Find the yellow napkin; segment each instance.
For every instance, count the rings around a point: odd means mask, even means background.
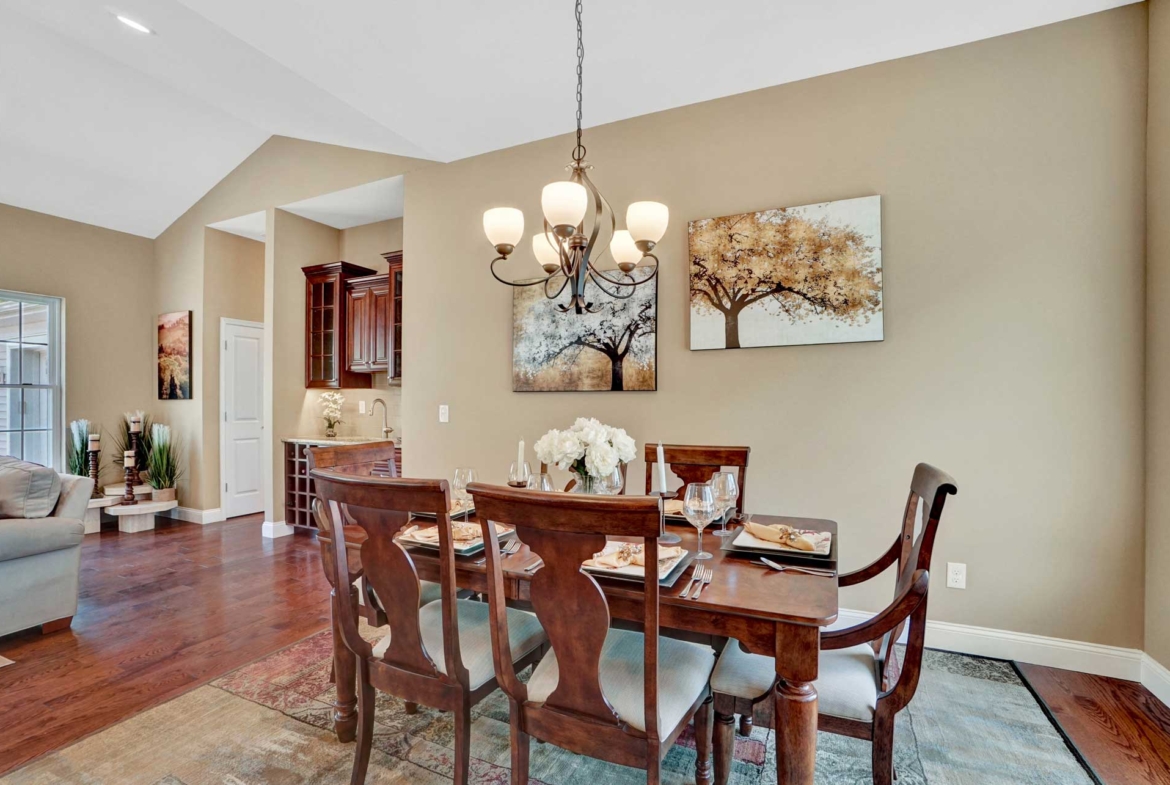
[[[813,541],[802,531],[784,524],[766,525],[748,521],[744,525],[745,529],[753,536],[761,540],[776,543],[791,548],[804,551],[814,551],[816,547]]]
[[[480,540],[482,536],[482,529],[479,523],[459,522],[452,521],[452,541],[459,543],[465,543]],[[439,531],[437,525],[425,528],[419,528],[409,535],[414,539],[425,542],[439,543]],[[510,530],[496,523],[496,530],[498,535]]]
[[[618,569],[632,565],[644,567],[645,563],[644,544],[624,543],[616,548],[595,554],[593,558],[584,562],[584,566],[598,567],[609,569]],[[681,556],[684,551],[678,546],[658,546],[658,557],[660,568],[662,563],[675,560]]]
[[[664,512],[668,515],[675,515],[680,516],[684,514],[684,502],[681,500],[667,500],[664,504]]]

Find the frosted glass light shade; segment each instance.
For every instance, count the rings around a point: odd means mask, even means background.
[[[546,233],[533,234],[532,241],[533,252],[539,264],[548,272],[560,268],[560,258],[556,238]]]
[[[632,269],[642,258],[643,254],[636,246],[630,232],[626,230],[616,230],[610,244],[610,252],[615,262],[623,269],[628,268]]]
[[[524,218],[521,210],[509,207],[495,207],[484,212],[483,219],[483,227],[488,240],[494,246],[498,247],[502,245],[513,246],[517,245],[523,236],[524,224]]]
[[[545,186],[542,192],[542,208],[546,219],[551,226],[576,226],[581,223],[586,211],[588,202],[588,193],[581,184],[570,181],[558,181]]]
[[[641,201],[630,204],[627,211],[626,222],[630,233],[634,241],[648,241],[652,243],[658,243],[665,234],[669,218],[669,211],[666,205],[657,202]]]

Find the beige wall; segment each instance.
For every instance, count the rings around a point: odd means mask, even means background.
[[[562,177],[572,142],[567,136],[410,173],[406,183],[405,257],[427,262],[406,268],[405,349],[410,355],[409,385],[402,390],[407,474],[447,477],[457,465],[475,466],[488,481],[503,481],[518,435],[532,442],[546,430],[587,414],[626,428],[638,439],[753,446],[748,510],[826,517],[841,522],[843,567],[857,567],[881,554],[894,534],[915,462],[930,461],[954,474],[960,486],[940,533],[934,564],[968,563],[968,589],[939,588],[932,598],[932,618],[1130,647],[1143,642],[1143,226],[1147,27],[1145,6],[1130,6],[1053,26],[589,129],[585,138],[597,183],[621,214],[633,199],[660,199],[671,208],[671,226],[661,245],[657,393],[523,394],[511,392],[511,290],[492,282],[487,267],[493,253],[480,228],[483,209],[505,203],[524,209],[531,235],[543,184]],[[691,353],[688,348],[687,220],[867,195],[884,197],[885,342]],[[843,607],[878,610],[893,590],[888,579],[879,589],[844,593]],[[515,276],[534,273],[535,261],[523,249],[510,265]],[[451,405],[450,424],[436,422],[440,403]]]
[[[431,162],[280,137],[272,137],[156,239],[156,303],[158,312],[188,309],[194,312],[195,335],[193,340],[192,379],[194,401],[162,401],[152,410],[160,420],[171,423],[187,449],[186,466],[216,467],[214,472],[189,472],[187,483],[180,486],[180,504],[197,509],[219,508],[220,502],[218,479],[218,422],[212,439],[207,439],[204,418],[206,392],[220,383],[205,372],[215,360],[216,342],[204,340],[205,305],[220,295],[204,288],[205,226],[211,223],[400,174]],[[276,309],[303,310],[303,291],[295,300],[275,302]]]
[[[1146,559],[1146,625],[1145,650],[1164,666],[1170,667],[1170,483],[1167,479],[1170,475],[1170,0],[1153,0],[1149,7],[1149,90],[1147,154],[1147,344]]]
[[[403,218],[397,218],[341,230],[340,253],[342,260],[373,269],[378,273],[386,272],[388,265],[380,254],[402,250]]]
[[[152,240],[0,204],[0,288],[65,298],[66,380],[66,419],[86,418],[101,423],[107,435],[120,428],[120,418],[125,410],[151,409],[155,401],[156,313],[153,302],[155,276]],[[112,442],[105,440],[103,480],[114,482],[114,473],[109,470]]]
[[[202,407],[203,430],[201,471],[205,488],[218,489],[221,485],[219,456],[220,422],[219,376],[220,372],[220,318],[229,318],[260,322],[264,321],[264,243],[205,227],[203,281],[205,294],[202,327],[204,354],[203,372],[208,376],[209,383],[203,386]],[[215,443],[215,450],[205,448]]]

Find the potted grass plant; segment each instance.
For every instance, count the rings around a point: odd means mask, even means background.
[[[175,501],[177,497],[177,483],[183,474],[179,463],[176,446],[172,439],[169,426],[157,423],[152,425],[150,432],[150,444],[147,456],[148,481],[152,488],[152,501]]]
[[[112,462],[120,467],[123,465],[123,453],[130,449],[131,440],[130,435],[130,421],[132,416],[136,415],[142,418],[142,430],[139,436],[140,449],[137,454],[137,468],[141,474],[146,472],[148,460],[151,450],[152,432],[153,428],[151,416],[139,410],[135,412],[126,412],[121,421],[121,427],[113,434],[115,442],[115,450],[112,457]]]
[[[101,427],[85,419],[80,419],[71,422],[67,443],[67,473],[83,477],[88,476],[88,446],[90,434],[100,434]]]

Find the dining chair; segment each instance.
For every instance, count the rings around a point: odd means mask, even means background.
[[[622,488],[618,495],[626,495],[627,491],[627,475],[628,463],[619,463],[619,467],[622,479]],[[569,492],[576,486],[576,478],[572,477],[566,484],[563,492]],[[547,474],[549,470],[547,463],[541,462],[540,467],[540,474]]]
[[[319,468],[311,472],[318,490],[313,510],[320,528],[330,535],[329,553],[336,575],[350,575],[347,547],[336,547],[338,531],[348,515],[367,535],[360,549],[366,590],[382,598],[390,633],[373,645],[360,635],[356,610],[335,591],[332,603],[345,646],[357,657],[358,711],[357,745],[350,785],[364,783],[370,755],[374,721],[375,689],[407,701],[451,712],[454,720],[454,783],[467,784],[470,764],[470,708],[497,688],[488,604],[457,599],[450,515],[450,493],[447,480],[403,479],[362,476]],[[441,599],[419,607],[421,587],[411,554],[394,539],[411,519],[411,511],[433,515],[438,527]],[[547,638],[535,615],[518,610],[505,609],[514,668],[521,669],[539,661]]]
[[[687,485],[709,482],[715,473],[722,471],[724,467],[734,468],[738,470],[737,480],[739,492],[735,507],[737,516],[743,516],[743,502],[746,491],[746,476],[751,447],[731,447],[680,445],[663,445],[664,459],[668,469],[684,482],[678,493],[678,498],[684,498]],[[646,470],[645,493],[651,492],[654,467],[657,461],[657,444],[646,443],[644,457]]]
[[[874,578],[896,563],[898,567],[894,601],[874,618],[856,626],[826,630],[821,636],[819,676],[814,685],[818,694],[818,730],[871,741],[874,785],[890,785],[895,777],[893,765],[894,717],[914,697],[922,666],[931,556],[946,497],[957,493],[957,485],[950,475],[922,462],[915,469],[898,537],[888,550],[868,567],[838,577],[839,587],[856,585]],[[774,659],[744,652],[734,638],[728,642],[711,677],[715,703],[715,784],[727,783],[733,756],[735,713],[744,714],[772,726],[770,695],[776,684]],[[907,635],[904,660],[899,666],[895,647],[904,629]]]
[[[504,580],[494,527],[485,524],[489,605],[492,611],[492,641],[497,673],[510,707],[512,784],[528,785],[530,738],[551,743],[575,753],[646,770],[649,785],[659,784],[661,760],[693,717],[701,783],[710,783],[711,707],[708,680],[715,658],[710,646],[659,637],[659,584],[655,569],[647,570],[642,582],[643,632],[611,629],[608,602],[597,581],[580,566],[604,548],[608,537],[640,538],[650,552],[656,553],[659,524],[659,498],[580,495],[521,490],[478,483],[468,486],[482,520],[514,526],[521,541],[544,562],[530,581],[531,605],[549,637],[550,650],[524,685],[506,665],[514,659],[512,621],[506,612]]]

